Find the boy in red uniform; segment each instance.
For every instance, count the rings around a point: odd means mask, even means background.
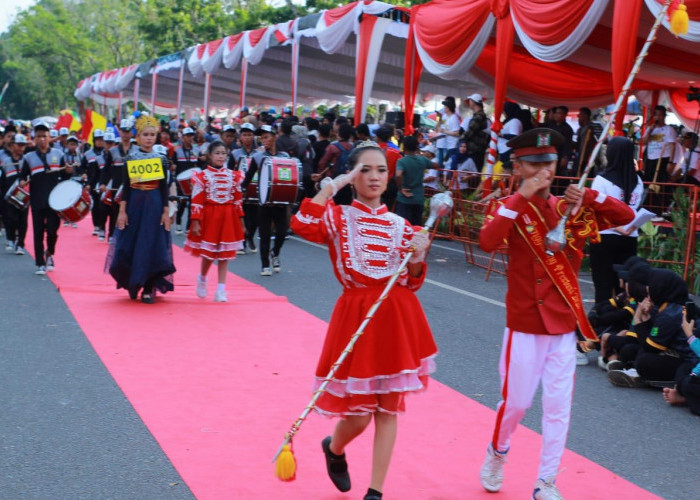
[[[581,190],[574,185],[568,186],[562,199],[551,195],[550,190],[557,163],[557,147],[565,141],[562,135],[549,129],[537,128],[518,135],[506,144],[515,151],[514,173],[523,179],[516,194],[493,202],[480,233],[480,247],[487,252],[494,251],[507,239],[509,256],[508,287],[506,295],[507,320],[500,362],[502,399],[499,403],[495,428],[480,475],[481,484],[487,491],[496,492],[502,487],[504,458],[510,447],[510,437],[530,406],[538,385],[542,380],[542,447],[538,476],[533,494],[534,499],[562,499],[554,483],[564,449],[569,425],[576,357],[576,323],[586,338],[595,338],[583,308],[577,278],[586,239],[597,240],[599,230],[627,224],[633,220],[634,213],[626,204],[587,188]],[[564,249],[554,254],[546,253],[545,240],[547,232],[555,226],[569,204],[574,206],[566,228],[567,243]]]

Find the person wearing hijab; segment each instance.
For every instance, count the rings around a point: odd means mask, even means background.
[[[628,225],[600,231],[600,243],[590,245],[590,257],[596,304],[606,303],[621,291],[613,265],[622,264],[637,253],[638,228]],[[640,208],[644,186],[641,179],[637,174],[634,161],[634,144],[630,139],[623,137],[614,137],[608,142],[607,153],[607,169],[593,180],[591,188],[598,191],[599,195],[610,196],[623,202],[636,211]]]
[[[640,321],[635,325],[640,347],[635,362],[636,374],[631,370],[610,371],[607,376],[614,385],[633,387],[639,386],[641,380],[654,381],[673,381],[679,368],[686,362],[699,362],[698,358],[689,346],[682,325],[684,305],[688,299],[688,290],[686,282],[676,273],[667,269],[653,269],[649,278],[649,297],[641,303],[642,313],[634,316]],[[647,300],[651,307],[644,307]],[[620,383],[625,381],[629,384]]]

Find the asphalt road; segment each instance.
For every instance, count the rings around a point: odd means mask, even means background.
[[[0,377],[3,382],[0,394],[0,499],[126,498],[173,499],[193,497],[97,356],[49,279],[34,276],[32,259],[7,255],[0,249]],[[666,499],[700,499],[700,479],[698,455],[700,448],[700,420],[685,409],[667,407],[657,389],[620,389],[609,384],[591,353],[589,366],[578,367],[569,448]],[[500,395],[497,365],[504,325],[505,277],[494,273],[486,283],[483,270],[467,265],[460,245],[449,242],[436,242],[430,253],[428,279],[418,294],[440,349],[437,380],[494,409]],[[282,250],[282,274],[261,278],[258,254],[238,257],[229,267],[236,274],[281,295],[308,312],[327,321],[341,289],[333,275],[326,249],[291,237]],[[523,424],[539,433],[541,410],[538,395]],[[592,284],[582,281],[584,296],[592,297]],[[481,450],[487,446],[486,440],[472,444]],[[177,236],[175,242],[182,245],[183,236]]]
[[[612,386],[596,363],[597,354],[589,353],[589,366],[578,366],[568,448],[654,493],[669,499],[700,499],[700,431],[700,419],[684,408],[668,407],[658,389],[627,389]],[[493,273],[485,282],[485,270],[466,264],[462,244],[437,240],[430,251],[428,277],[418,295],[430,323],[440,351],[437,361],[436,379],[467,396],[495,409],[500,392],[497,368],[505,322],[505,276]],[[287,296],[295,305],[328,322],[341,288],[334,276],[326,248],[292,236],[286,241],[281,254],[282,272],[272,277],[261,277],[259,256],[255,254],[240,256],[229,266],[237,275],[264,286],[274,293]],[[539,391],[522,424],[541,433],[541,405]],[[590,276],[582,275],[581,285],[585,300],[593,300],[593,288]],[[473,443],[478,448],[486,448],[488,437],[483,442]]]

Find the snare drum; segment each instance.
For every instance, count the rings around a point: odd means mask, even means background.
[[[90,211],[92,206],[92,198],[89,191],[85,190],[81,184],[72,180],[67,180],[61,182],[55,186],[49,195],[49,206],[58,213],[60,217],[69,222],[76,223],[85,218]]]
[[[245,193],[243,193],[243,197],[245,202],[259,202],[258,193],[258,172],[256,172],[253,177],[251,181],[248,185]],[[237,166],[237,170],[241,171],[245,175],[250,167],[251,163],[253,162],[253,158],[250,156],[246,157],[242,157],[240,158]]]
[[[10,187],[5,195],[5,200],[20,210],[24,210],[28,207],[30,200],[30,196],[28,186],[26,186],[26,189],[19,185],[20,182],[18,178]]]
[[[102,193],[100,198],[102,203],[107,206],[112,206],[113,202],[114,194],[116,191],[116,189],[112,189],[112,181],[110,180],[106,187],[105,191]]]
[[[191,179],[192,175],[202,170],[198,168],[191,168],[184,171],[177,175],[176,180],[181,191],[185,196],[191,196],[192,192],[192,188]]]
[[[301,188],[301,164],[296,158],[265,157],[259,172],[259,201],[260,205],[267,205],[288,204],[296,202]]]

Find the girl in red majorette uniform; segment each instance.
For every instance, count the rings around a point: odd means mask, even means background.
[[[374,420],[376,429],[371,480],[365,500],[379,500],[396,439],[397,415],[405,410],[404,398],[407,393],[423,391],[433,370],[437,348],[422,309],[414,293],[422,284],[426,271],[425,256],[429,243],[428,235],[387,209],[380,197],[387,187],[388,173],[386,155],[376,144],[359,144],[348,160],[352,173],[336,177],[312,199],[305,199],[290,225],[296,234],[313,242],[327,244],[336,276],[344,289],[334,309],[316,372],[316,388],[321,383],[411,247],[416,249],[408,265],[345,361],[339,368],[328,388],[319,398],[315,409],[323,415],[341,417],[332,435],[321,441],[329,476],[339,491],[348,491],[351,485],[343,449]],[[351,205],[335,205],[331,198],[340,189],[351,182],[357,196]]]
[[[207,294],[206,276],[214,260],[218,261],[218,287],[214,298],[215,302],[227,302],[225,285],[228,268],[228,261],[234,259],[238,250],[243,248],[244,234],[242,222],[243,213],[242,206],[242,193],[240,187],[243,177],[242,172],[229,170],[226,166],[228,150],[223,142],[215,141],[209,146],[207,157],[208,161],[206,169],[192,175],[191,215],[192,223],[185,242],[184,249],[193,255],[202,257],[201,271],[197,278],[196,293],[198,297],[205,298]]]

